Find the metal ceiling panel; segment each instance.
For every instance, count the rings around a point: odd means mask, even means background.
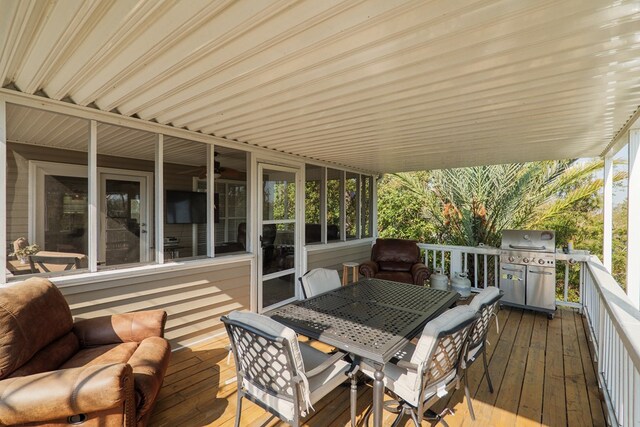
[[[640,105],[640,1],[566,0],[329,0],[325,1],[261,0],[156,0],[27,1],[5,0],[0,25],[0,78],[5,86],[85,105],[297,155],[379,172],[416,170],[599,155]],[[27,139],[29,132],[10,126],[12,134]],[[113,134],[111,146],[118,150],[126,148]],[[41,138],[46,127],[32,130]],[[74,141],[58,141],[72,147]]]

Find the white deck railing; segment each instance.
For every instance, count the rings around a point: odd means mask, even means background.
[[[460,272],[468,273],[472,283],[472,289],[477,291],[489,285],[498,286],[499,282],[499,262],[500,248],[481,246],[475,247],[440,245],[419,243],[419,247],[424,250],[424,263],[432,269],[441,268],[446,275],[453,278],[455,273]],[[584,262],[588,260],[590,256],[577,253],[570,254],[557,254],[557,262],[565,264],[564,270],[562,298],[557,298],[557,304],[582,309],[581,292],[584,274]],[[573,271],[580,278],[573,283],[570,279]],[[573,295],[569,292],[573,287],[574,291]]]
[[[599,260],[594,256],[585,265],[583,291],[583,303],[584,313],[587,318],[597,364],[599,384],[604,393],[611,424],[621,426],[640,426],[640,313],[632,304],[630,300]]]
[[[578,308],[586,317],[597,368],[599,384],[605,398],[610,425],[640,427],[640,313],[633,305],[627,296],[597,257],[580,253],[556,254],[557,263],[564,264],[564,273],[562,278],[563,290],[556,304]],[[500,249],[490,247],[474,247],[418,244],[425,252],[424,261],[431,269],[442,268],[444,273],[452,277],[457,272],[468,272],[471,276],[473,289],[478,290],[488,285],[498,285],[499,257]],[[572,276],[577,279],[572,281]]]

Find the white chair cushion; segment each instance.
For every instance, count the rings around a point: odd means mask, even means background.
[[[323,268],[317,268],[310,271],[301,278],[305,293],[308,298],[339,288],[341,285],[340,279],[337,271]]]
[[[469,305],[469,307],[473,308],[474,310],[478,311],[481,305],[487,303],[495,298],[499,295],[499,289],[494,286],[489,286],[484,289],[474,297]]]
[[[316,403],[334,389],[347,379],[346,372],[349,368],[350,364],[343,360],[340,360],[320,374],[313,377],[309,378],[310,400],[312,404]],[[244,388],[248,393],[287,418],[292,420],[294,416],[294,408],[293,403],[284,399],[269,394],[249,383],[245,379]],[[314,349],[308,345],[301,343],[300,348],[304,363],[305,368],[309,371],[318,366],[331,356]]]
[[[419,398],[419,388],[415,386],[417,374],[408,370],[391,363],[387,363],[383,370],[385,376],[383,380],[385,387],[413,406],[417,406]],[[439,387],[448,384],[455,379],[456,371],[453,370],[443,379],[427,388],[424,399],[425,401],[435,395]],[[361,371],[366,375],[373,379],[375,370],[373,367],[363,362],[361,365]]]

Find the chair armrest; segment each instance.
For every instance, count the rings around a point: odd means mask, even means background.
[[[337,362],[345,358],[346,354],[341,352],[337,352],[334,354],[319,365],[311,370],[305,372],[306,376],[310,378],[317,375],[321,373],[332,366]]]
[[[429,271],[425,264],[421,263],[416,263],[411,267],[411,272],[413,279],[413,283],[417,285],[423,286],[425,282],[429,277]]]
[[[398,367],[406,369],[413,372],[417,372],[418,370],[418,365],[415,364],[404,360],[399,360],[396,364]]]
[[[140,342],[144,339],[150,337],[163,337],[166,318],[166,312],[162,310],[152,310],[113,315],[77,321],[74,325],[73,330],[79,340],[82,347],[86,347],[127,342]]]
[[[107,410],[124,404],[129,405],[130,413],[134,410],[133,379],[132,368],[126,364],[118,363],[60,370],[0,380],[0,425],[19,425],[32,422],[42,422],[59,419],[78,414]]]
[[[378,264],[370,260],[364,262],[360,264],[359,269],[360,274],[361,274],[367,278],[371,278],[375,276],[378,272]]]

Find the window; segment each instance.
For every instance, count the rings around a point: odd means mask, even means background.
[[[344,202],[343,191],[343,172],[335,169],[327,169],[327,241],[332,241],[341,240],[341,230],[342,216],[341,214]]]
[[[324,168],[312,165],[306,165],[305,200],[305,244],[318,243],[322,241],[322,195]]]
[[[346,223],[345,227],[347,239],[354,239],[358,237],[358,214],[359,192],[359,175],[357,174],[348,172],[346,175],[345,190],[344,198],[345,202],[345,207]]]
[[[207,244],[209,215],[207,209],[207,171],[208,145],[178,138],[164,136],[163,170],[164,204],[164,234],[163,245],[165,262],[171,262],[178,259],[189,259],[206,258],[208,254]]]
[[[153,183],[154,185],[155,157],[157,134],[103,123],[97,123],[97,130],[98,224],[98,269],[107,269],[129,267],[139,264],[145,264],[153,262],[155,258],[154,201]]]
[[[361,238],[373,237],[372,223],[373,201],[372,188],[373,190],[373,177],[371,176],[361,175],[361,188],[360,192],[361,196],[361,214],[360,218],[361,224]]]
[[[8,104],[7,109],[7,221],[6,225],[8,257],[5,264],[10,277],[64,271],[69,269],[72,273],[88,267],[88,217],[87,198],[88,194],[87,159],[89,121],[26,107]],[[35,257],[33,265],[29,262],[29,254]]]
[[[248,244],[249,229],[247,225],[248,211],[248,191],[247,170],[248,156],[246,152],[222,147],[216,147],[214,172],[215,182],[215,192],[214,196],[215,202],[215,255],[220,256],[241,253],[250,251]]]

